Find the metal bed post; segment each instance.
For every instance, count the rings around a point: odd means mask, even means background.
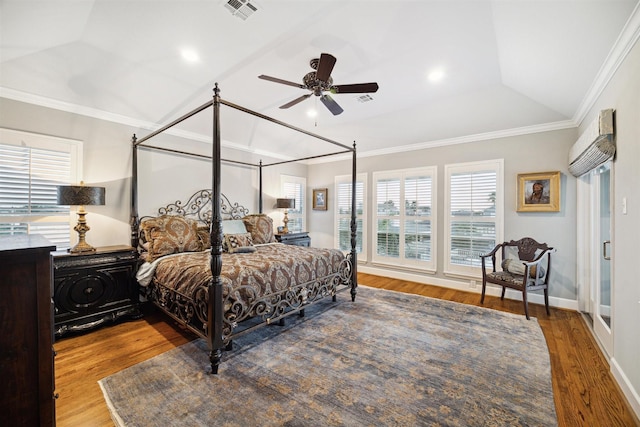
[[[262,213],[263,211],[263,164],[261,159],[259,162],[259,196],[258,209],[258,213]]]
[[[132,248],[138,248],[139,240],[139,234],[138,191],[138,186],[137,181],[138,175],[137,144],[136,146],[137,138],[135,134],[132,135],[132,166],[131,189],[130,212],[130,224],[131,234],[130,239]]]
[[[209,299],[207,316],[208,328],[207,338],[210,351],[210,361],[213,374],[217,374],[222,355],[223,341],[223,300],[222,283],[220,277],[222,269],[222,218],[220,202],[221,194],[221,148],[220,125],[220,91],[216,82],[214,90],[213,107],[212,187],[212,220],[210,233],[211,241],[211,265],[212,279],[208,288],[208,299]]]
[[[352,301],[355,301],[357,290],[357,252],[356,248],[357,238],[356,204],[356,181],[357,177],[356,154],[356,144],[354,140],[353,146],[352,161],[352,182],[351,215],[351,220],[350,224],[351,228],[351,261],[352,265],[351,276],[351,295]]]

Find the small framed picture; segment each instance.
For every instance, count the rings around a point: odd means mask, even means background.
[[[323,189],[313,189],[313,210],[327,210],[327,188]]]
[[[517,179],[518,190],[517,207],[517,212],[556,212],[560,211],[560,171],[546,172],[518,174]]]

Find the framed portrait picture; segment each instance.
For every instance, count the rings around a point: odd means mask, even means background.
[[[560,211],[560,171],[546,172],[518,174],[517,178],[518,182],[517,209],[518,212],[556,212]]]
[[[327,210],[327,188],[323,189],[313,189],[313,210]]]

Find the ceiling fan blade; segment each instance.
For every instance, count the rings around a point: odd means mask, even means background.
[[[297,98],[279,107],[281,109],[286,109],[299,103],[308,98],[313,94],[311,93],[304,95]]]
[[[328,95],[321,95],[320,100],[327,108],[334,115],[338,115],[342,113],[343,109]]]
[[[277,83],[283,84],[300,88],[305,89],[305,86],[299,83],[296,83],[281,79],[265,75],[259,75],[258,78]]]
[[[331,55],[326,53],[322,53],[320,58],[316,72],[316,78],[323,82],[327,82],[330,76],[336,62],[336,58]]]
[[[331,86],[331,93],[373,93],[377,91],[379,87],[377,83],[374,82],[372,83],[349,84],[343,85],[337,85]]]

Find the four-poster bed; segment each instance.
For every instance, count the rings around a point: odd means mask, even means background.
[[[133,135],[131,209],[132,247],[144,247],[145,269],[145,295],[157,306],[181,324],[208,341],[212,373],[217,373],[223,350],[231,345],[232,338],[260,326],[276,321],[283,322],[285,317],[295,313],[303,315],[305,307],[329,295],[335,300],[337,292],[348,289],[354,302],[356,297],[357,277],[355,180],[356,176],[356,148],[347,146],[223,100],[216,83],[213,99],[165,126],[140,139]],[[270,218],[263,214],[262,168],[344,153],[352,153],[351,248],[347,255],[336,249],[307,248],[272,242],[273,227]],[[221,155],[221,134],[220,111],[222,105],[340,147],[342,151],[264,164],[260,164],[223,159]],[[185,202],[178,201],[159,209],[157,218],[138,217],[138,152],[140,148],[208,158],[212,161],[212,189],[199,191]],[[148,139],[213,106],[212,157],[144,144]],[[250,215],[248,209],[231,201],[221,193],[221,166],[222,162],[258,168],[259,174],[258,214]],[[186,280],[188,276],[198,276],[195,282]],[[175,268],[186,268],[187,273]]]

